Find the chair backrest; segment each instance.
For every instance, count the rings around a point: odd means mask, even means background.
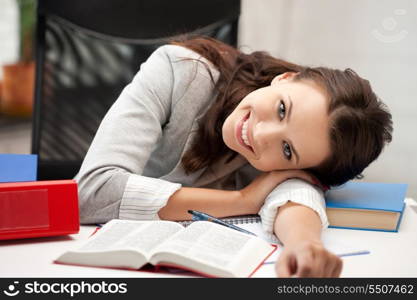
[[[37,13],[36,68],[35,102],[33,118],[32,153],[39,155],[38,180],[72,178],[78,171],[91,142],[102,119],[109,108],[117,98],[124,86],[131,80],[143,61],[158,47],[179,34],[199,34],[213,37],[235,46],[237,42],[238,21],[240,12],[240,1],[230,0],[178,0],[174,1],[160,0],[135,1],[125,0],[73,0],[69,1],[39,0]]]

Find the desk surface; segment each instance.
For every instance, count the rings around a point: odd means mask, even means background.
[[[411,199],[407,199],[405,212],[398,233],[337,229],[327,229],[330,236],[334,236],[338,239],[342,238],[344,243],[361,244],[363,248],[369,250],[371,254],[343,258],[344,265],[341,277],[417,277],[417,202]],[[78,234],[62,237],[54,237],[0,242],[0,277],[177,277],[186,275],[108,269],[62,265],[54,264],[52,260],[70,248],[75,248],[89,237],[96,228],[93,226],[82,226]],[[254,277],[275,277],[274,265],[270,264],[262,267],[255,273]]]

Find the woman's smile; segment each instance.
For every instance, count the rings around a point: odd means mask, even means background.
[[[250,138],[249,125],[248,127],[249,123],[250,112],[249,111],[238,123],[236,129],[236,138],[239,144],[246,149],[252,153],[254,153],[253,147],[251,145]]]

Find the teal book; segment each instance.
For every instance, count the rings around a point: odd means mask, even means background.
[[[18,182],[37,181],[37,155],[31,154],[0,154],[0,182]]]
[[[408,184],[390,183],[374,183],[349,181],[345,184],[331,189],[325,193],[326,207],[326,211],[329,221],[329,228],[338,228],[368,230],[397,232],[401,221],[405,205],[405,199]]]

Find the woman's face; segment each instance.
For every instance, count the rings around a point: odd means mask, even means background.
[[[317,166],[330,155],[329,122],[329,117],[327,113],[328,102],[323,92],[315,83],[302,81],[292,81],[292,77],[296,74],[288,72],[275,77],[270,86],[257,89],[246,96],[224,122],[222,129],[223,140],[228,147],[245,157],[252,166],[261,171],[267,171],[287,169],[303,169]]]

